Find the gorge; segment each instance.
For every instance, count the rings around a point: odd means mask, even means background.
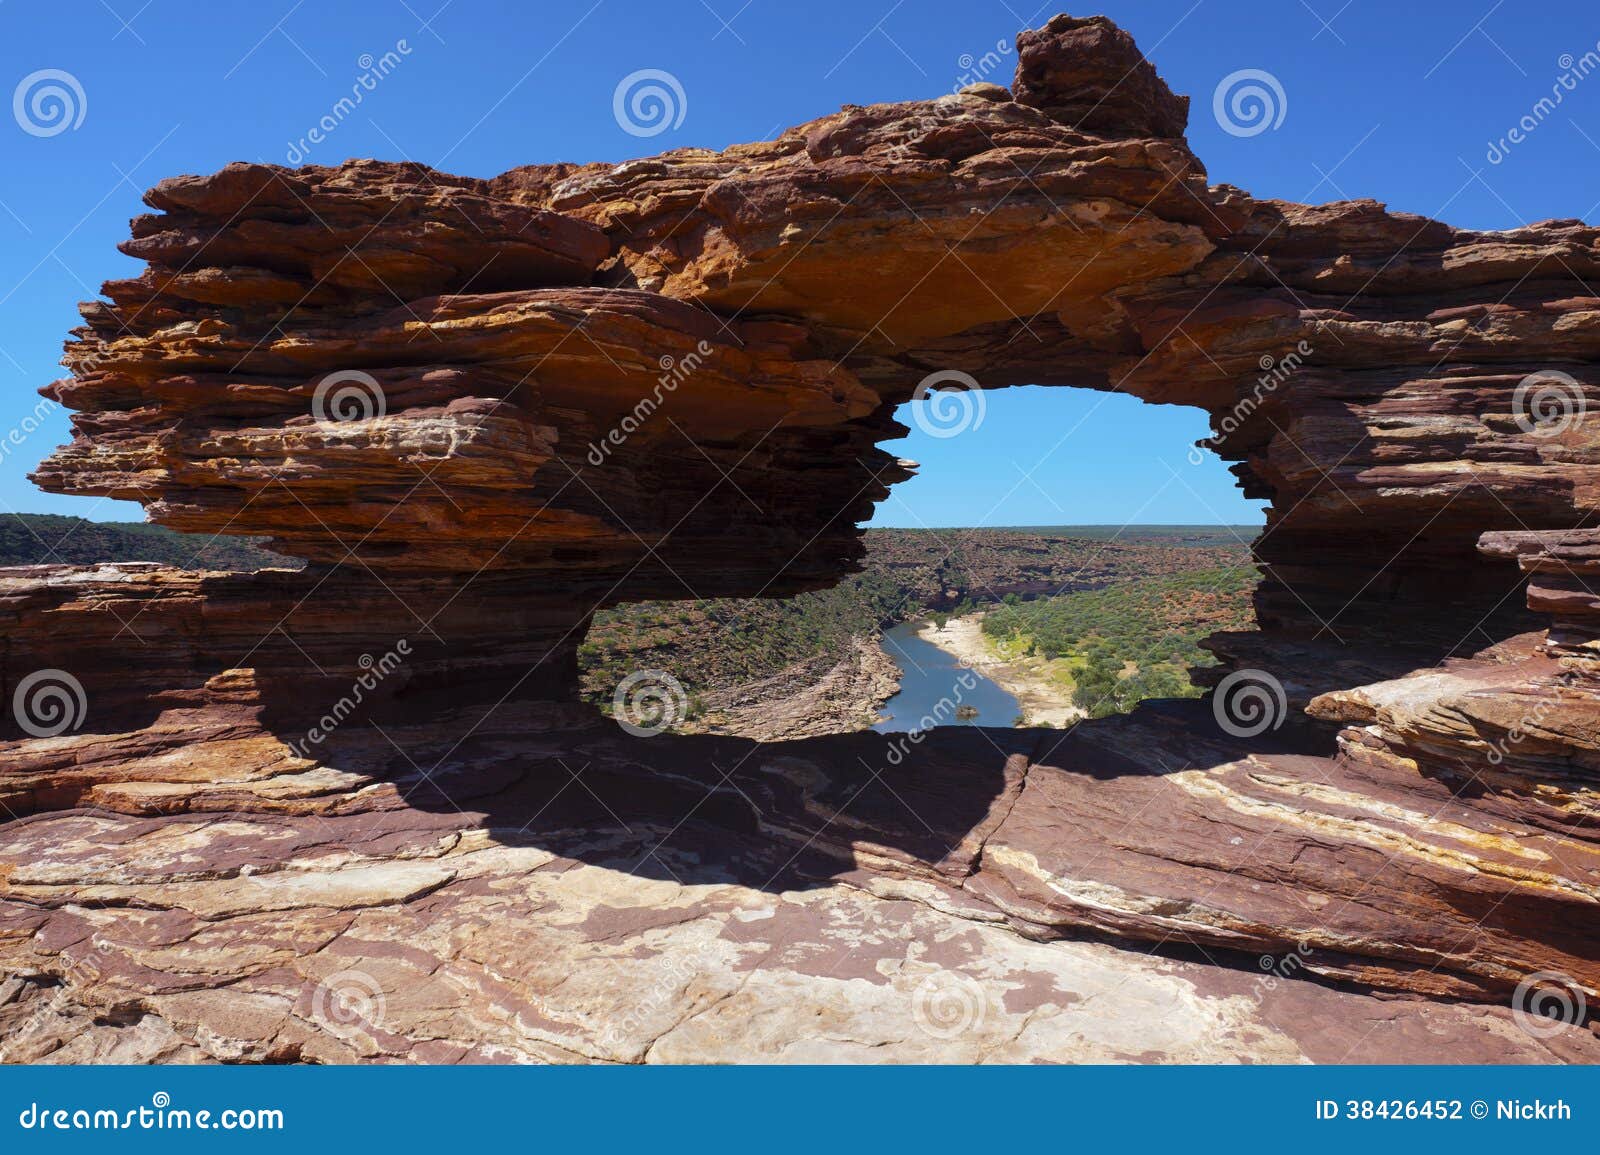
[[[1600,230],[1574,219],[1478,233],[1360,201],[1300,206],[1212,183],[1184,139],[1188,111],[1126,34],[1105,19],[1059,16],[1018,36],[1016,78],[929,100],[843,109],[759,143],[609,164],[533,164],[484,180],[376,160],[292,169],[248,163],[159,183],[123,248],[149,265],[87,304],[49,397],[74,411],[74,438],[36,471],[43,490],[142,501],[152,521],[181,531],[264,537],[305,568],[193,573],[152,564],[46,565],[0,570],[0,690],[11,707],[0,731],[0,1015],[10,1056],[81,1060],[1044,1060],[1595,1061],[1600,1046],[1586,1012],[1600,997],[1600,693],[1596,425],[1585,416],[1600,384]],[[1244,491],[1268,502],[1254,630],[1213,635],[1211,684],[1269,679],[1284,695],[1268,726],[1232,723],[1224,700],[1162,702],[1062,731],[979,727],[767,741],[626,733],[577,700],[578,648],[596,610],[643,600],[789,596],[830,586],[860,566],[863,521],[909,467],[884,451],[898,404],[953,373],[990,388],[1031,383],[1105,390],[1204,408]],[[39,673],[71,675],[64,726],[27,697]],[[1575,1022],[1528,1021],[1529,984],[1559,987]],[[403,659],[381,680],[369,672],[404,641]]]

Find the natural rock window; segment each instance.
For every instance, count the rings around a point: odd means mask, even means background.
[[[483,1015],[419,978],[368,1054],[642,1058],[656,1036],[602,1037],[554,996],[575,973],[638,976],[651,962],[612,948],[637,914],[548,917],[579,886],[729,887],[677,920],[707,927],[718,975],[752,934],[786,945],[825,917],[875,926],[862,974],[910,974],[902,945],[974,936],[1008,976],[1025,945],[1074,938],[1071,971],[1113,940],[1173,953],[1194,983],[1161,1005],[1214,996],[1235,1014],[1263,955],[1339,986],[1295,984],[1246,1028],[1299,1055],[1279,1032],[1372,1027],[1393,1049],[1501,1059],[1593,1054],[1593,1036],[1574,1030],[1547,1044],[1510,1029],[1508,1002],[1528,978],[1553,972],[1600,1000],[1597,510],[1600,230],[1570,219],[1489,234],[1393,211],[1372,200],[1294,205],[1212,181],[1184,138],[1188,106],[1109,20],[1060,17],[1020,36],[1013,87],[840,111],[722,154],[687,148],[629,164],[529,165],[484,180],[373,160],[291,169],[248,163],[159,183],[123,248],[149,265],[86,305],[51,397],[75,412],[74,438],[37,469],[44,490],[138,500],[161,526],[268,538],[304,569],[192,574],[158,566],[30,567],[0,574],[0,689],[9,702],[43,668],[73,673],[85,703],[61,730],[6,716],[0,802],[14,816],[0,869],[6,968],[91,988],[80,1023],[102,1031],[108,1005],[189,1030],[187,1047],[266,1023],[232,1057],[350,1057],[346,1042],[302,1018],[300,978],[334,971],[377,936],[375,971],[470,969]],[[580,703],[580,653],[598,607],[648,637],[652,602],[829,595],[864,559],[862,524],[908,471],[888,450],[896,410],[936,371],[1003,385],[1083,387],[1201,408],[1246,494],[1269,503],[1252,627],[1210,635],[1218,693],[1060,728],[833,735],[785,743],[626,734]],[[270,962],[234,973],[165,943],[283,943]],[[78,902],[85,889],[112,912],[160,911],[161,924],[90,924]],[[90,978],[59,944],[109,943]],[[257,997],[272,1012],[241,1017],[202,995]],[[849,878],[810,907],[786,895]],[[500,1024],[540,1022],[534,1043]]]
[[[1195,697],[1216,680],[1217,659],[1200,646],[1209,634],[1255,628],[1251,595],[1260,577],[1250,550],[1260,524],[1225,524],[1219,506],[1240,522],[1259,519],[1259,507],[1236,498],[1234,479],[1210,450],[1207,414],[1193,407],[1155,407],[1118,393],[1029,388],[980,390],[971,378],[934,375],[939,387],[898,407],[904,437],[884,443],[890,453],[919,459],[916,476],[898,484],[878,507],[876,519],[893,525],[865,528],[863,568],[831,588],[786,598],[688,599],[679,600],[627,604],[598,612],[578,650],[583,697],[626,722],[659,707],[661,727],[681,733],[726,733],[772,740],[874,728],[899,731],[940,724],[1066,727],[1080,719],[1122,713],[1149,699]],[[1069,507],[1092,495],[1095,508],[1124,524],[1073,526]]]

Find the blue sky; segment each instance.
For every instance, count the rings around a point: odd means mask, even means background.
[[[0,0],[0,96],[40,69],[68,71],[84,92],[82,124],[52,136],[34,136],[0,115],[0,431],[14,429],[36,405],[35,388],[57,376],[61,341],[102,279],[133,274],[139,265],[115,252],[145,188],[167,174],[211,171],[234,159],[280,162],[361,75],[364,57],[398,50],[399,63],[306,159],[331,164],[351,155],[422,161],[452,172],[488,176],[525,162],[619,160],[684,145],[723,148],[854,103],[920,98],[948,91],[975,58],[1058,9],[1005,0],[674,0],[577,0],[564,4],[424,0],[204,2],[185,0]],[[1493,165],[1485,155],[1556,83],[1566,55],[1580,57],[1600,41],[1600,11],[1591,0],[1518,4],[1481,0],[1424,2],[1099,0],[1093,5],[1129,29],[1172,87],[1194,97],[1188,138],[1213,177],[1261,195],[1314,201],[1363,196],[1472,227],[1501,228],[1550,217],[1594,218],[1600,191],[1600,74],[1581,81],[1557,110]],[[1070,390],[1017,389],[989,394],[982,426],[944,441],[920,433],[888,447],[925,465],[881,510],[876,525],[1259,521],[1218,462],[1189,465],[1188,446],[1207,432],[1201,413]],[[102,519],[139,518],[138,506],[38,494],[24,476],[67,432],[59,413],[0,457],[0,509],[71,513]],[[1246,67],[1272,72],[1287,95],[1282,125],[1247,139],[1224,133],[1210,111],[1219,79]],[[622,131],[611,109],[616,82],[640,68],[672,72],[687,97],[681,124],[645,140]]]

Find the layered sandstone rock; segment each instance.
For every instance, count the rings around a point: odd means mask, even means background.
[[[1436,1061],[1595,1062],[1600,1040],[1580,1027],[1521,1017],[1503,993],[1525,970],[1570,970],[1593,982],[1593,922],[1577,922],[1586,902],[1549,855],[1557,840],[1478,811],[1457,816],[1447,788],[1418,793],[1402,775],[1376,785],[1359,769],[1281,752],[1243,754],[1238,743],[1197,744],[1194,712],[1087,724],[1076,733],[960,730],[927,738],[866,734],[762,744],[740,739],[630,738],[555,706],[525,703],[336,730],[311,760],[219,708],[174,709],[138,732],[36,741],[0,766],[5,805],[35,813],[10,823],[0,854],[0,953],[13,980],[0,988],[0,1054],[11,1060],[98,1061]],[[1159,773],[1178,746],[1203,769]],[[1527,890],[1525,903],[1503,904],[1507,878]],[[1449,806],[1447,819],[1428,826],[1418,810]],[[1566,940],[1547,932],[1562,917],[1574,920]]]
[[[1183,137],[1187,107],[1110,22],[1059,17],[1021,37],[1014,88],[836,112],[759,144],[606,165],[529,166],[483,182],[371,161],[296,170],[246,164],[158,185],[126,248],[150,267],[88,306],[52,396],[75,411],[75,439],[38,469],[43,488],[137,499],[175,529],[267,535],[306,570],[186,575],[151,567],[35,568],[0,581],[0,690],[52,666],[79,676],[89,705],[77,731],[24,741],[11,718],[0,790],[14,812],[0,949],[17,978],[0,999],[40,1021],[41,1054],[99,1022],[65,1057],[547,1058],[894,1057],[1107,1057],[1435,1058],[1592,1057],[1584,1031],[1516,1031],[1506,1004],[1531,975],[1560,975],[1570,1004],[1600,1000],[1595,541],[1597,427],[1584,414],[1600,381],[1600,231],[1574,220],[1481,234],[1358,201],[1316,207],[1259,200],[1208,179]],[[1204,408],[1247,493],[1270,501],[1256,633],[1213,638],[1223,671],[1266,670],[1314,719],[1236,739],[1207,707],[1155,709],[1074,732],[935,734],[894,762],[892,738],[819,738],[793,747],[620,740],[567,706],[574,647],[595,608],[629,599],[786,595],[839,580],[860,558],[858,524],[908,468],[875,446],[901,431],[891,414],[933,372],[1000,384],[1078,385]],[[933,1046],[904,1025],[930,964],[976,985],[992,1032]],[[1173,1013],[1146,1035],[1064,976],[1080,965],[1115,972]],[[393,1013],[347,1032],[313,1004],[350,968]],[[1256,955],[1338,984],[1237,1003]],[[606,1036],[622,1011],[602,993],[611,972],[667,989],[637,1028]],[[391,639],[404,639],[407,660],[323,726]],[[828,1043],[796,1048],[794,1022],[844,999]],[[1159,951],[1160,963],[1078,940],[1088,934]]]

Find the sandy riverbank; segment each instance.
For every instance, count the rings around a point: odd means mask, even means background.
[[[1063,727],[1084,716],[1084,712],[1072,704],[1069,693],[1052,679],[1042,658],[1002,659],[982,633],[980,613],[951,619],[941,628],[930,621],[922,624],[918,631],[920,636],[968,664],[1018,699],[1025,725]]]

